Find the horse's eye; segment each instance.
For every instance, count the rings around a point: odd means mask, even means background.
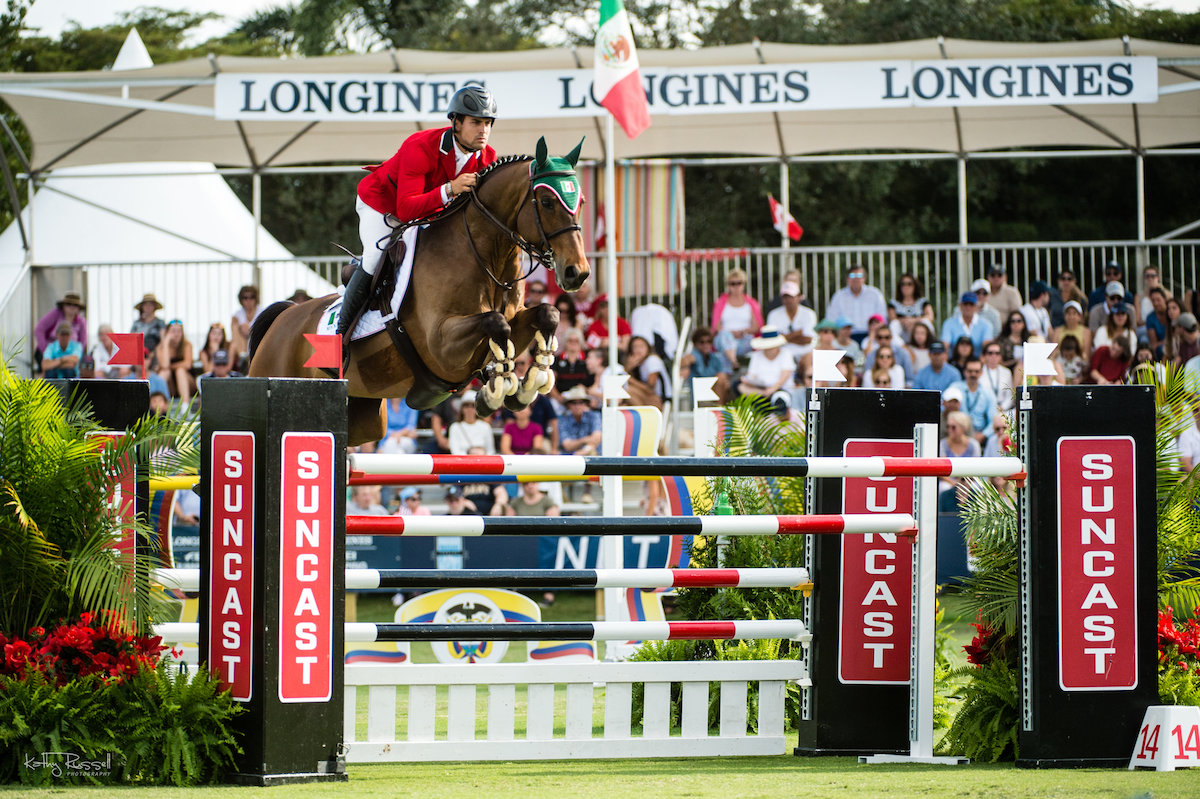
[[[548,197],[542,197],[540,200],[541,205],[544,209],[549,210],[553,207],[553,201]]]

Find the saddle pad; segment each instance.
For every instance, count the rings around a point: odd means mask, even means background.
[[[405,243],[405,254],[403,262],[397,267],[397,287],[392,296],[391,312],[385,315],[377,310],[371,309],[362,313],[352,335],[352,341],[363,339],[383,331],[390,320],[397,316],[404,297],[412,267],[412,260],[415,252],[418,227],[414,226],[406,229],[402,235]],[[323,335],[330,335],[336,332],[338,318],[340,314],[345,287],[339,287],[339,298],[333,302],[322,316],[316,332]],[[405,281],[402,285],[401,278]]]

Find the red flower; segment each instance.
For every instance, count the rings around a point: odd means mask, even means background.
[[[963,647],[967,655],[968,662],[977,666],[982,666],[990,660],[994,644],[998,634],[987,622],[982,623],[972,623],[977,632],[970,644]]]
[[[31,646],[26,642],[21,640],[17,640],[12,643],[4,645],[4,660],[8,669],[17,674],[23,673],[29,661],[32,650]]]

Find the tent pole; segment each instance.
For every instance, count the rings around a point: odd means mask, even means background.
[[[780,201],[784,210],[785,215],[790,211],[789,172],[789,164],[785,156],[780,161],[779,177],[780,179]],[[781,247],[787,250],[790,246],[790,241],[787,231],[786,221],[780,233],[781,237]]]
[[[252,283],[261,293],[262,287],[261,265],[259,259],[259,233],[262,221],[262,204],[261,173],[256,168],[252,175],[252,207],[254,228],[253,245],[253,268]]]
[[[957,157],[958,212],[959,243],[960,247],[958,262],[958,285],[964,289],[971,284],[971,271],[970,256],[967,247],[969,241],[968,226],[966,155],[960,152]]]
[[[1139,150],[1135,154],[1136,192],[1137,222],[1137,240],[1141,243],[1146,242],[1145,161],[1144,153]],[[1148,253],[1144,246],[1138,248],[1138,255],[1136,261],[1136,272],[1138,279],[1138,285],[1141,285],[1141,273],[1147,265]]]

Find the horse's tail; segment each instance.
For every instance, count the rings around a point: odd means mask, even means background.
[[[278,316],[296,303],[285,300],[274,303],[261,311],[256,317],[251,326],[249,341],[249,351],[247,359],[247,371],[257,349],[270,326]]]

